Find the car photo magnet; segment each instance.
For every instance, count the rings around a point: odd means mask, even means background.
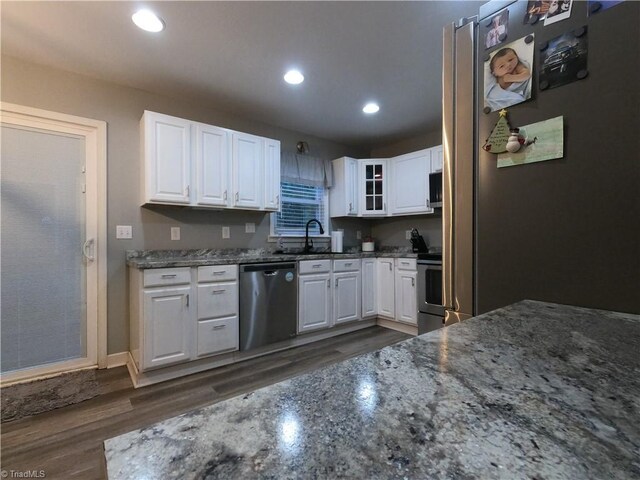
[[[585,26],[552,39],[540,47],[539,82],[540,91],[561,86],[586,77],[588,73],[587,66],[588,42],[587,27]]]

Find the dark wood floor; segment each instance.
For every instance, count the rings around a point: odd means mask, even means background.
[[[281,352],[139,389],[133,388],[125,367],[98,371],[100,395],[84,402],[27,418],[2,424],[1,441],[1,469],[7,471],[44,470],[46,478],[77,479],[106,479],[103,445],[105,439],[152,424],[161,420],[284,380],[360,354],[376,350],[408,338],[408,335],[376,326]]]

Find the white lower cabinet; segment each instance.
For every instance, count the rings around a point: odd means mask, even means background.
[[[239,324],[238,273],[238,265],[223,265],[219,266],[187,267],[139,270],[131,268],[130,283],[130,304],[131,308],[130,331],[130,350],[138,371],[143,372],[190,361],[201,357],[238,350],[239,342],[238,328]]]
[[[148,289],[143,292],[144,325],[142,365],[144,369],[166,366],[187,361],[191,358],[192,333],[191,310],[191,285],[161,288]]]
[[[396,311],[395,319],[400,322],[408,323],[413,325],[417,325],[417,296],[416,285],[417,275],[415,259],[396,259],[395,285]]]
[[[198,301],[196,339],[196,356],[200,357],[238,350],[239,346],[239,306],[238,269],[237,265],[214,266],[216,267],[206,266],[198,267],[197,277],[198,281],[197,292]]]
[[[198,357],[201,357],[224,352],[238,350],[239,342],[238,315],[219,319],[199,320],[197,330],[197,348],[196,352]]]
[[[377,269],[376,267],[377,263],[375,258],[367,258],[362,260],[361,274],[362,284],[362,317],[364,318],[376,316],[378,312],[377,304],[376,285],[377,277],[376,273]]]
[[[377,277],[378,315],[395,320],[395,291],[394,287],[395,283],[395,267],[393,258],[377,258]]]
[[[360,259],[350,259],[348,260],[334,260],[333,265],[333,316],[334,324],[339,324],[359,320],[361,319],[361,282]]]
[[[328,273],[299,275],[298,333],[302,333],[325,328],[332,326],[331,304],[331,274],[327,272]]]

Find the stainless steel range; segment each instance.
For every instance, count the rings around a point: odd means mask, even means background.
[[[418,333],[423,334],[443,327],[444,323],[444,309],[442,301],[442,254],[424,253],[418,255],[417,266],[418,275],[417,288],[418,318]]]

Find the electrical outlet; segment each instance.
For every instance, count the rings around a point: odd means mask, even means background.
[[[362,237],[362,232],[359,230],[358,229],[356,233],[356,237],[359,241]]]
[[[411,238],[411,230],[406,230],[405,234],[405,238],[408,240],[412,239]]]
[[[255,233],[255,223],[245,223],[245,233]]]
[[[226,226],[223,226],[222,229],[222,238],[225,239],[229,239],[230,237],[230,227]]]
[[[171,240],[178,241],[176,240],[180,240],[180,235],[181,237],[180,231],[180,227],[171,227]]]
[[[132,226],[124,225],[117,225],[116,228],[116,239],[131,239],[132,237]]]

